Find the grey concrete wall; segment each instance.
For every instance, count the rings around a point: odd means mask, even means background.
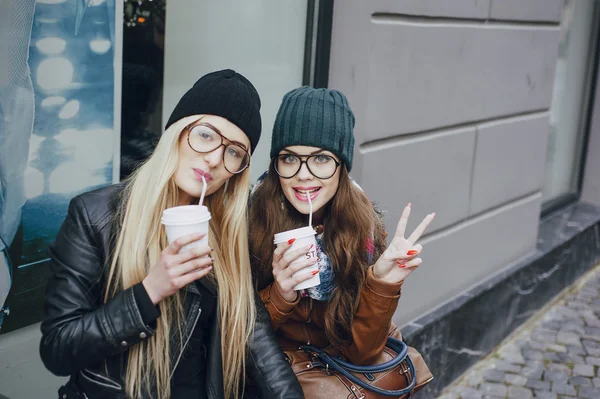
[[[424,240],[423,266],[407,280],[394,322],[403,324],[447,301],[467,288],[534,251],[537,236],[548,131],[548,111],[551,101],[559,34],[559,22],[564,0],[409,0],[400,2],[391,0],[347,0],[335,3],[329,85],[346,93],[356,114],[356,162],[352,174],[387,214],[386,225],[393,232],[403,205],[412,200],[413,214],[409,229],[431,211],[438,213]]]
[[[66,378],[56,377],[46,370],[39,356],[39,345],[41,334],[38,323],[25,328],[2,335],[0,341],[0,397],[3,395],[11,399],[53,398],[57,396],[58,388],[66,382]]]

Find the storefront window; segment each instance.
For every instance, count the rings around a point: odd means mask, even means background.
[[[162,103],[164,64],[164,42],[166,7],[166,0],[139,1],[135,0],[124,0],[123,33],[121,109],[121,130],[120,179],[124,178],[131,174],[152,152],[162,133]]]
[[[543,197],[547,204],[567,195],[577,194],[581,165],[582,145],[586,130],[591,84],[596,56],[599,3],[593,0],[568,0],[564,10],[556,68],[553,98],[550,113],[550,125]]]
[[[9,295],[5,303],[11,310],[10,317],[3,312],[2,332],[6,332],[41,320],[43,312],[42,304],[48,269],[47,246],[54,238],[65,217],[69,200],[79,193],[112,183],[117,176],[114,162],[118,154],[116,147],[119,139],[118,114],[120,107],[119,84],[121,39],[117,36],[122,19],[121,2],[114,0],[39,0],[35,1],[7,0],[0,3],[0,235],[10,249],[13,277]],[[0,279],[6,283],[7,255],[3,249],[0,261]],[[0,290],[0,300],[5,289],[4,285]]]
[[[262,140],[252,159],[252,180],[256,179],[268,166],[270,134],[277,109],[284,93],[302,84],[305,61],[307,26],[308,1],[280,2],[217,0],[7,0],[0,2],[0,237],[5,241],[0,248],[0,310],[0,332],[5,333],[42,320],[45,281],[49,273],[47,247],[53,241],[66,215],[69,201],[77,194],[116,182],[128,176],[152,151],[177,100],[202,75],[218,69],[232,68],[247,76],[261,94],[263,125]]]
[[[8,252],[8,248],[0,236],[0,331],[1,331],[4,318],[10,311],[8,306],[5,306],[6,299],[10,290],[12,283],[12,275],[11,264]]]
[[[280,2],[276,1],[247,0],[242,2],[235,0],[172,0],[167,2],[166,13],[164,88],[163,103],[163,121],[167,120],[178,99],[203,74],[219,69],[230,68],[242,73],[255,85],[261,97],[263,125],[261,141],[252,158],[252,182],[268,167],[271,132],[277,109],[285,92],[302,84],[307,6],[307,1]]]

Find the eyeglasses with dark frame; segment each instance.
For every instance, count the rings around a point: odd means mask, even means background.
[[[337,161],[333,156],[325,154],[319,154],[303,155],[292,153],[284,153],[273,158],[273,165],[275,170],[279,176],[285,179],[290,179],[297,175],[301,169],[302,165],[306,164],[308,171],[317,178],[322,179],[329,179],[336,173],[337,169],[341,164],[341,162]]]
[[[219,129],[207,122],[204,122],[200,119],[191,123],[184,128],[187,132],[187,140],[188,144],[193,151],[202,154],[206,154],[214,151],[218,149],[222,146],[226,148],[223,152],[223,163],[226,169],[229,173],[236,174],[243,172],[250,164],[250,154],[243,144],[229,139],[222,134]]]

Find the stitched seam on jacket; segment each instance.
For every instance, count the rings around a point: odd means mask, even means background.
[[[105,305],[100,309],[102,309],[101,320],[107,335],[109,337],[113,344],[115,346],[119,345],[117,334],[117,333],[108,316],[107,317],[106,305]]]
[[[279,321],[285,318],[288,314],[281,312],[277,307],[271,300],[270,297],[267,303],[268,306],[273,308],[276,313],[273,315],[275,320]]]
[[[261,376],[262,380],[265,381],[265,385],[274,398],[275,396],[275,394],[271,388],[266,382],[266,380],[262,371],[258,365],[255,357],[252,352],[251,350],[250,352],[250,356],[251,356],[256,369]]]
[[[378,342],[380,339],[382,332],[383,329],[384,331],[384,323],[385,325],[389,324],[389,320],[390,321],[386,316],[385,322],[380,325],[380,328],[376,336],[377,339],[373,341],[370,351],[372,352],[374,350],[376,342]],[[392,304],[388,304],[387,312],[385,313],[389,313],[391,305]],[[389,331],[389,326],[387,329],[388,333]]]
[[[96,234],[97,233],[93,231],[91,220],[85,203],[80,197],[75,197],[75,200],[80,204],[82,209],[84,213],[84,218],[87,225],[90,230],[91,228],[92,237],[94,241],[94,248],[97,249]],[[94,256],[97,257],[98,253],[95,253]]]
[[[269,288],[267,301],[277,312],[277,313],[282,316],[277,319],[280,320],[292,314],[296,308],[297,304],[288,312],[284,312],[277,307],[277,306],[272,299],[271,294],[271,289],[279,290],[276,287],[273,282]],[[277,293],[281,298],[281,293],[277,292]]]
[[[106,303],[100,308],[101,312],[100,316],[101,320],[101,325],[104,327],[105,333],[108,336],[109,340],[113,342],[113,345],[117,345],[119,344],[116,339],[116,332],[114,328],[110,322],[106,314],[106,307],[105,309]],[[91,228],[92,225],[90,220],[88,211],[84,201],[80,197],[75,197],[75,199],[81,207],[83,211],[86,224]]]
[[[113,384],[121,389],[124,387],[119,383],[111,378],[108,377],[94,372],[88,369],[84,369],[81,371],[85,371],[92,375],[93,375],[108,382]]]
[[[86,369],[80,370],[80,374],[88,380],[95,384],[115,389],[123,390],[121,385],[114,382],[105,378],[102,378],[106,380],[107,380],[111,382],[111,384],[102,382],[91,378],[90,376],[83,372],[86,372],[95,376],[98,378],[101,378],[103,377],[95,373],[93,373]]]
[[[125,292],[126,296],[125,300],[126,304],[126,307],[133,323],[133,329],[135,329],[135,320],[135,315],[132,309],[133,305],[129,299],[129,293],[130,291],[132,295],[133,293],[133,292],[132,288],[130,288]],[[134,300],[135,302],[135,298],[131,298]]]

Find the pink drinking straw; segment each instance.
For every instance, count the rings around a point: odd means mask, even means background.
[[[203,202],[205,195],[207,187],[206,181],[204,176],[201,176],[202,181],[203,183],[203,187],[199,203],[200,207],[203,203]]]
[[[308,200],[309,206],[309,226],[312,226],[312,216],[313,212],[312,203],[310,196],[310,195],[307,191],[306,195]]]

